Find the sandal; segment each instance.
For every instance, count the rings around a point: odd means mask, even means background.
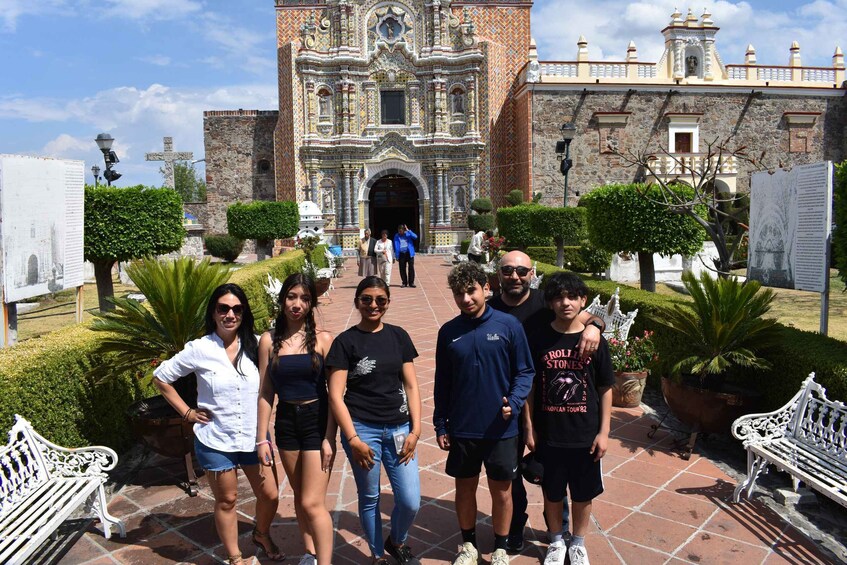
[[[257,548],[262,550],[267,558],[273,561],[281,561],[285,560],[286,556],[273,541],[267,532],[260,532],[258,529],[254,528],[252,532],[252,541]]]
[[[242,554],[238,554],[232,555],[228,557],[228,561],[229,565],[243,565],[244,561],[243,562]]]

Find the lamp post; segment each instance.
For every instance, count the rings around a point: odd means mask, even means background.
[[[563,207],[567,207],[568,203],[568,172],[572,167],[573,163],[569,156],[569,149],[571,141],[574,139],[576,132],[576,126],[571,122],[567,122],[561,126],[562,140],[556,142],[556,153],[561,155],[560,170],[564,177],[564,184]]]
[[[112,182],[118,179],[122,176],[121,174],[112,169],[112,165],[118,163],[119,160],[115,152],[111,150],[114,140],[111,135],[107,133],[100,133],[95,140],[99,149],[103,152],[106,168],[103,175],[110,187]]]
[[[91,166],[91,170],[94,180],[95,186],[96,188],[99,184],[100,167],[95,164]]]

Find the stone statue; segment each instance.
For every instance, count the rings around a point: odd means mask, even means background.
[[[530,61],[526,77],[526,82],[531,83],[537,83],[540,78],[540,66],[537,60],[534,59]]]
[[[464,113],[464,95],[461,91],[457,90],[452,93],[452,113]]]
[[[691,55],[686,58],[686,76],[698,76],[698,60],[695,55]]]

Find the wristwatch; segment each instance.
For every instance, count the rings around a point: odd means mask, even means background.
[[[596,327],[600,331],[601,335],[603,333],[605,328],[604,328],[602,324],[595,319],[593,319],[588,322],[588,325],[592,325]]]

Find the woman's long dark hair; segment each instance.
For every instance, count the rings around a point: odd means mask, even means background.
[[[369,288],[379,288],[385,291],[387,298],[390,298],[390,288],[382,278],[371,274],[370,276],[364,277],[357,286],[354,297],[354,303],[364,291]]]
[[[254,318],[246,295],[239,285],[231,283],[225,283],[214,290],[207,305],[205,319],[205,329],[207,334],[215,333],[217,329],[215,317],[215,309],[219,299],[228,294],[234,295],[240,302],[243,308],[240,326],[236,332],[241,344],[234,362],[237,371],[242,374],[239,365],[243,353],[249,360],[258,365],[258,343],[254,329]]]
[[[269,369],[273,369],[277,363],[279,358],[278,353],[281,346],[288,322],[284,310],[285,299],[289,291],[296,286],[302,286],[311,297],[309,310],[306,315],[304,327],[305,335],[305,346],[312,359],[312,366],[316,371],[320,369],[321,362],[316,353],[316,325],[314,315],[314,310],[318,305],[316,285],[311,277],[302,273],[295,273],[284,279],[278,298],[279,312],[275,320],[275,326],[273,336],[273,353]]]

